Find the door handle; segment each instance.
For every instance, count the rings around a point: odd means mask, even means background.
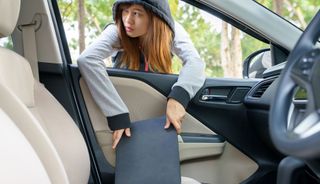
[[[202,101],[225,101],[227,100],[227,96],[223,95],[202,95],[201,98]]]

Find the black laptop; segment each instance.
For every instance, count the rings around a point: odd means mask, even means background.
[[[178,145],[177,134],[175,130],[172,126],[168,129],[164,129],[165,121],[166,121],[165,116],[157,118],[134,122],[131,127],[131,137],[129,138],[125,136],[122,137],[116,149],[115,184],[181,184],[181,180]]]

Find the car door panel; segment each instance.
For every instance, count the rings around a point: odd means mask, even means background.
[[[234,147],[225,141],[224,137],[218,135],[201,122],[196,116],[190,114],[188,107],[188,112],[183,121],[182,133],[179,139],[179,146],[181,166],[183,176],[189,176],[205,183],[220,183],[228,180],[229,176],[233,176],[232,183],[239,183],[254,173],[257,169],[257,164]],[[126,70],[108,69],[108,73],[110,78],[122,99],[126,104],[130,112],[130,119],[134,121],[165,115],[166,105],[166,96],[170,93],[171,87],[177,79],[177,75],[165,75],[130,71]],[[114,167],[115,161],[115,154],[111,147],[112,141],[112,133],[108,128],[106,119],[93,100],[89,90],[80,75],[76,65],[71,65],[71,69],[73,77],[74,83],[78,83],[79,91],[82,93],[75,96],[82,97],[96,138],[105,158],[110,165]],[[235,163],[239,163],[239,166],[245,164],[247,168],[241,169],[230,167]],[[224,169],[229,171],[227,176],[220,174]],[[190,106],[197,106],[195,100],[190,103]],[[195,172],[197,167],[201,168],[199,171]],[[237,85],[235,81],[233,84],[232,88]],[[227,155],[235,158],[226,158]]]
[[[111,77],[112,82],[130,111],[130,117],[132,121],[137,121],[141,120],[160,116],[165,114],[166,104],[166,98],[148,85],[138,80],[132,79],[123,78],[115,77]],[[107,125],[107,120],[101,112],[98,107],[94,102],[86,85],[83,79],[80,79],[80,83],[82,94],[84,98],[88,111],[91,121],[93,127],[96,133],[98,141],[102,147],[105,153],[107,159],[113,166],[115,162],[114,158],[115,158],[113,150],[111,149],[112,139],[112,132]],[[183,125],[182,132],[190,133],[194,133],[198,135],[214,135],[214,133],[210,130],[204,126],[198,121],[188,114],[183,121]]]

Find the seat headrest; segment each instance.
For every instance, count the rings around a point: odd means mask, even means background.
[[[20,10],[20,0],[0,0],[0,38],[9,36],[12,32],[16,26]]]
[[[28,107],[34,107],[35,103],[34,98],[34,80],[32,72],[30,65],[26,59],[12,51],[8,49],[2,48],[0,46],[0,83],[11,91]],[[9,1],[7,0],[0,0],[1,1]]]

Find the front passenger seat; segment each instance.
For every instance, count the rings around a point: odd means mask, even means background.
[[[34,79],[31,68],[27,60],[14,52],[8,49],[0,47],[0,107],[13,121],[32,146],[40,159],[46,171],[51,183],[62,183],[83,184],[88,183],[90,172],[90,161],[87,147],[80,131],[73,120],[59,103],[47,90],[43,85]],[[0,38],[10,36],[16,25],[20,9],[20,0],[0,0]],[[16,176],[19,176],[19,171],[17,171]]]

